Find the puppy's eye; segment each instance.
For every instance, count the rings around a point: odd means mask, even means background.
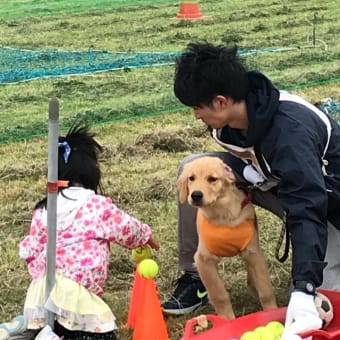
[[[208,182],[211,183],[213,183],[217,181],[219,179],[217,177],[209,176],[208,178]]]
[[[190,175],[192,176],[189,176],[188,180],[189,178],[189,181],[194,181],[195,180],[195,176],[194,175]]]

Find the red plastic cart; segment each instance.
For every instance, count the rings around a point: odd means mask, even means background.
[[[242,316],[232,320],[227,320],[218,316],[210,314],[207,315],[207,319],[212,323],[212,328],[197,334],[194,333],[194,329],[197,324],[197,320],[194,318],[187,321],[182,339],[180,340],[226,340],[239,339],[244,332],[253,330],[257,327],[264,326],[271,321],[278,321],[284,324],[286,309],[285,307],[275,309],[262,311]],[[332,303],[334,310],[334,317],[332,321],[325,329],[306,332],[299,335],[303,338],[313,336],[313,340],[323,340],[327,339],[340,340],[340,292],[321,289],[319,289],[320,292],[328,297]]]

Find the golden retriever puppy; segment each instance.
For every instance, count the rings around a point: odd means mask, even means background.
[[[245,193],[237,188],[235,184],[235,178],[231,168],[224,164],[222,160],[217,157],[200,157],[186,164],[177,181],[177,186],[179,194],[179,201],[183,203],[187,202],[197,209],[197,228],[199,239],[198,246],[194,259],[201,278],[207,290],[210,301],[214,307],[217,314],[228,319],[234,319],[235,315],[231,304],[230,297],[218,272],[218,263],[221,257],[228,257],[240,255],[245,262],[249,289],[257,295],[263,309],[277,308],[275,298],[264,255],[260,248],[256,224],[255,209]]]

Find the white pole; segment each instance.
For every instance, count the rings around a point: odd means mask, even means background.
[[[48,167],[47,200],[47,247],[46,254],[47,258],[46,279],[46,293],[45,297],[47,302],[47,300],[55,283],[55,272],[56,250],[56,224],[57,220],[56,215],[57,215],[58,171],[58,148],[59,126],[59,102],[57,98],[51,98],[49,105],[48,141]],[[49,325],[54,330],[54,313],[45,310],[45,325]]]

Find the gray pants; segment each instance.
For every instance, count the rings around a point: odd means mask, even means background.
[[[187,204],[182,204],[178,203],[178,238],[179,260],[179,270],[195,271],[193,256],[197,248],[198,240],[196,225],[196,209]],[[340,231],[329,223],[328,234],[328,243],[325,260],[328,264],[324,271],[324,280],[321,288],[340,290]],[[196,154],[187,157],[181,162],[178,173],[180,174],[185,164],[199,157],[206,156],[216,156],[220,158],[232,168],[238,182],[250,185],[252,185],[243,178],[243,170],[246,164],[243,161],[227,152],[212,152],[208,153]],[[253,203],[271,212],[282,219],[284,211],[276,195],[276,189],[274,188],[268,191],[253,190]]]

